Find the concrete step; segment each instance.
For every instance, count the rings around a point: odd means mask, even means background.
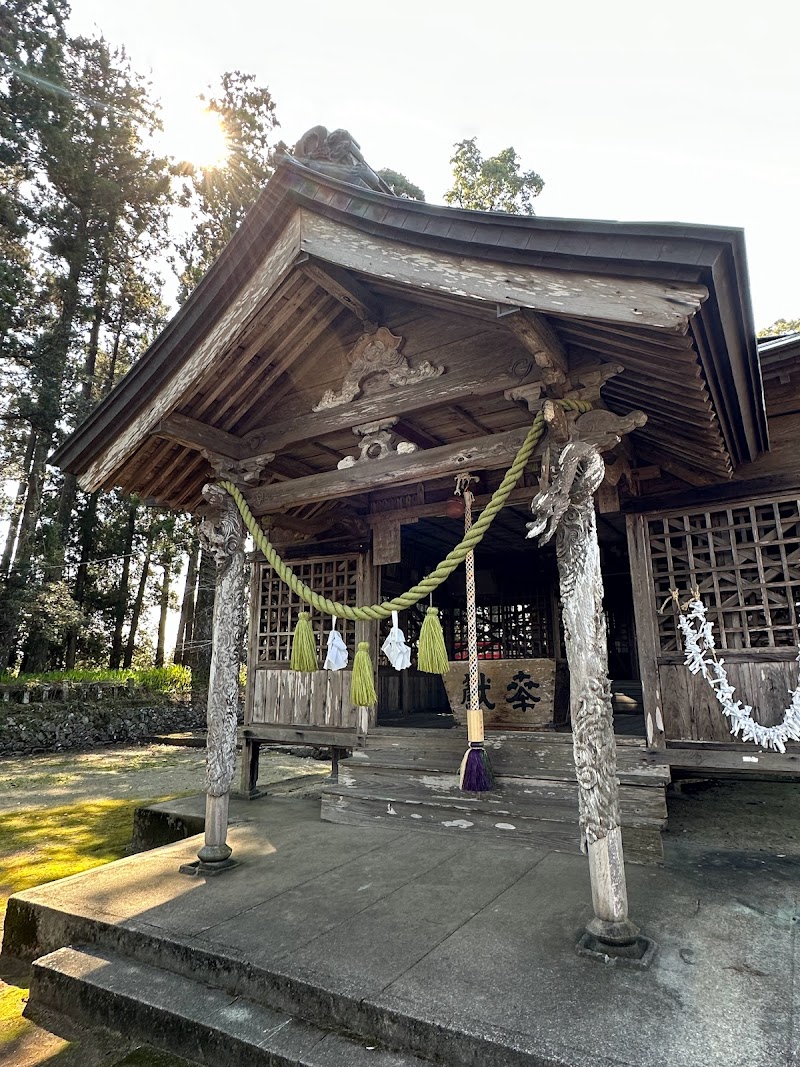
[[[64,947],[34,962],[30,1002],[51,1008],[91,1026],[103,1025],[165,1051],[191,1059],[201,1065],[233,1067],[423,1067],[427,1062],[410,1053],[380,1049],[373,1043],[329,1031],[247,999],[182,976],[94,947]]]

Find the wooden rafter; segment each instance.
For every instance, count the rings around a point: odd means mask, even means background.
[[[569,368],[568,356],[561,342],[544,317],[531,311],[506,305],[498,305],[497,312],[498,317],[514,334],[526,350],[530,352],[536,364],[542,371],[545,384],[551,386],[561,386],[567,379]]]
[[[380,303],[351,273],[303,254],[297,260],[303,274],[349,310],[362,322],[376,324],[382,320],[382,311]]]

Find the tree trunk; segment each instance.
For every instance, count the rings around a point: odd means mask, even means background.
[[[199,553],[199,543],[193,539],[188,561],[179,624],[173,661],[176,664],[187,664],[187,652],[192,640],[192,622],[194,613]]]
[[[41,508],[41,498],[46,459],[50,449],[51,437],[45,434],[38,436],[34,450],[24,508],[19,527],[18,541],[13,566],[0,601],[0,669],[13,666],[16,659],[17,634],[23,597],[29,582],[36,530]]]
[[[132,613],[129,633],[124,655],[123,667],[127,669],[131,667],[137,632],[143,604],[150,563],[150,546],[152,539],[152,530],[148,532],[147,546],[135,602]]]
[[[99,346],[100,332],[105,315],[110,267],[110,255],[107,249],[101,268],[100,276],[98,280],[92,322],[83,370],[83,378],[76,413],[78,422],[82,421],[88,414],[92,406],[92,396]],[[60,499],[56,526],[59,532],[60,542],[58,549],[59,559],[53,561],[55,565],[60,564],[63,570],[63,562],[75,510],[78,485],[76,475],[66,473]],[[113,218],[108,228],[109,240],[114,228]]]
[[[172,560],[172,554],[166,554],[162,557],[163,575],[160,598],[160,609],[157,644],[154,662],[154,667],[159,668],[164,666],[166,625],[168,616]]]
[[[207,691],[211,666],[212,620],[216,577],[216,565],[213,555],[204,547],[200,556],[197,597],[192,628],[192,653],[191,657],[192,679],[192,689],[198,691]]]
[[[81,548],[80,559],[73,591],[73,598],[79,607],[83,607],[85,599],[88,574],[88,564],[92,557],[94,551],[97,509],[100,492],[96,491],[89,496],[81,521]],[[75,666],[77,654],[78,628],[72,628],[67,632],[64,664],[66,669],[71,671]]]
[[[117,591],[114,612],[114,627],[109,664],[112,669],[117,669],[121,666],[123,651],[123,630],[128,601],[131,559],[138,507],[137,502],[131,501],[129,505],[128,520],[124,550],[122,573]]]
[[[80,300],[80,281],[86,262],[88,251],[84,224],[75,239],[67,278],[63,281],[61,314],[52,332],[42,338],[36,354],[41,385],[32,416],[32,424],[36,439],[14,561],[5,590],[0,598],[0,668],[9,665],[16,659],[17,634],[24,593],[29,584],[36,529],[40,519],[42,491],[47,457],[51,451],[56,428],[61,417],[63,384],[71,338]]]
[[[17,485],[17,489],[14,501],[12,505],[7,536],[0,566],[0,577],[8,576],[14,561],[14,550],[25,501],[29,477],[36,444],[36,436],[32,429],[29,433],[25,456],[22,469],[22,475]]]

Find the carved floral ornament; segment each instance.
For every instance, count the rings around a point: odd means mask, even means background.
[[[427,359],[414,368],[400,351],[404,338],[393,334],[385,327],[380,327],[373,332],[362,334],[347,357],[351,366],[344,379],[339,392],[328,390],[313,410],[320,411],[345,405],[360,397],[386,392],[395,387],[411,384],[439,376],[444,372],[444,366],[431,364]]]

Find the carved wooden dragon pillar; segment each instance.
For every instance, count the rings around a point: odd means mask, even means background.
[[[186,873],[211,874],[235,866],[227,840],[228,810],[231,785],[235,771],[239,682],[239,645],[243,624],[244,528],[238,509],[230,496],[216,485],[210,484],[202,490],[209,508],[199,527],[200,537],[204,547],[213,554],[217,566],[212,631],[212,655],[208,694],[206,776],[206,813],[204,846],[198,852],[199,862],[182,868]]]
[[[595,514],[594,497],[605,477],[605,464],[599,452],[634,427],[606,411],[592,411],[566,430],[569,438],[562,448],[552,471],[552,482],[544,487],[531,503],[535,521],[529,524],[529,537],[538,537],[542,545],[555,534],[567,658],[570,675],[570,702],[582,848],[588,853],[595,918],[587,926],[587,934],[610,954],[617,948],[625,955],[628,947],[644,941],[629,917],[620,820],[617,771],[605,620],[602,607],[603,591]]]

